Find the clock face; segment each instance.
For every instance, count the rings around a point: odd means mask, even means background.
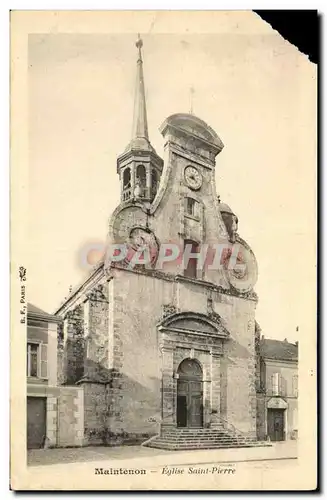
[[[254,255],[247,245],[243,245],[240,241],[236,241],[237,254],[232,267],[229,262],[232,251],[227,252],[226,258],[224,265],[229,277],[230,284],[239,291],[244,292],[251,290],[257,281],[257,273],[258,273],[256,260]]]
[[[143,249],[149,252],[150,262],[152,265],[156,261],[158,253],[159,247],[155,236],[152,231],[146,228],[142,227],[135,227],[130,231],[129,240],[129,245],[128,260],[130,260],[134,253],[142,250]]]
[[[184,176],[186,184],[192,189],[195,190],[200,189],[200,188],[202,184],[202,176],[198,169],[193,166],[187,166],[184,171]]]
[[[130,234],[131,228],[135,227],[146,226],[146,214],[138,207],[129,207],[128,209],[126,208],[120,211],[115,217],[112,224],[112,232],[115,243],[128,243],[129,238]]]

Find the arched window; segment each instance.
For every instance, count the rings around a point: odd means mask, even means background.
[[[195,360],[188,358],[182,361],[179,366],[178,369],[177,373],[179,374],[179,378],[185,378],[195,380],[193,379],[198,379],[202,380],[202,369],[198,362]]]
[[[126,168],[123,172],[123,190],[122,197],[123,201],[129,200],[131,196],[131,172],[130,168]]]
[[[139,165],[137,166],[136,175],[136,180],[141,186],[141,187],[145,188],[146,182],[146,171],[144,165]]]
[[[184,270],[184,276],[192,278],[197,278],[197,265],[198,259],[196,256],[194,257],[191,255],[199,253],[199,245],[197,242],[190,240],[184,240],[184,256],[183,260]]]
[[[131,186],[131,175],[130,168],[126,168],[123,173],[123,189],[129,189]]]

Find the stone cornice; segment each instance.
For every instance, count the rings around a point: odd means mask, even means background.
[[[117,159],[117,172],[118,174],[121,168],[126,166],[125,162],[129,160],[131,161],[135,160],[136,161],[145,161],[145,158],[150,162],[154,163],[161,171],[163,167],[163,160],[155,151],[147,150],[132,149],[126,151],[120,155]]]
[[[192,152],[187,150],[173,142],[169,141],[167,143],[171,152],[178,155],[183,157],[192,162],[210,170],[213,170],[215,167],[215,162],[198,154]]]
[[[264,362],[270,366],[272,365],[279,364],[284,364],[297,365],[298,363],[298,359],[292,359],[294,360],[286,359],[279,359],[269,358],[261,356]]]
[[[111,268],[116,269],[122,271],[137,274],[141,274],[150,277],[158,279],[162,279],[168,281],[181,282],[193,284],[197,286],[205,287],[215,291],[219,293],[243,299],[250,300],[257,302],[258,298],[257,294],[253,291],[242,293],[233,288],[227,289],[208,281],[202,280],[186,277],[182,275],[169,274],[155,269],[151,269],[139,268],[129,269],[120,265],[116,263],[116,265]]]
[[[207,338],[209,337],[217,339],[228,339],[229,337],[228,335],[221,333],[204,332],[200,332],[188,329],[180,328],[175,328],[170,326],[164,327],[166,326],[158,326],[158,331],[169,334],[172,333],[182,334],[186,334],[190,336]]]

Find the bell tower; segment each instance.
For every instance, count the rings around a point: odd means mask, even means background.
[[[147,117],[143,68],[142,50],[143,42],[139,35],[136,45],[138,51],[136,85],[135,92],[132,136],[131,140],[125,150],[117,159],[117,171],[120,177],[121,191],[121,202],[131,201],[134,200],[148,202],[152,202],[156,194],[163,167],[163,160],[158,156],[149,139]]]

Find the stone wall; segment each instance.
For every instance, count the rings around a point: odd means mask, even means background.
[[[61,386],[59,396],[57,401],[58,409],[58,424],[57,445],[58,447],[81,446],[84,444],[84,404],[83,389],[81,388],[75,387]]]
[[[286,439],[290,439],[294,440],[298,438],[298,404],[297,399],[293,398],[288,398],[287,401],[288,405],[287,414],[286,437]]]
[[[31,397],[44,397],[47,399],[46,406],[46,434],[45,447],[58,447],[81,446],[84,444],[84,401],[83,388],[78,387],[60,386],[47,386],[35,384],[27,384],[27,396]]]
[[[106,440],[106,421],[108,413],[108,401],[107,388],[105,384],[101,384],[89,382],[85,382],[80,384],[84,392],[84,418],[85,444],[92,445],[105,444]]]
[[[266,410],[266,399],[264,394],[258,392],[257,397],[257,439],[262,441],[266,439],[266,433],[267,435],[266,426],[266,421],[267,417]]]
[[[224,354],[222,358],[221,375],[221,407],[222,417],[241,431],[255,438],[256,432],[256,364],[255,341],[255,325],[254,316],[256,303],[252,300],[248,300],[217,293],[212,294],[214,312],[220,314],[230,334],[229,340],[224,343]]]
[[[159,432],[160,425],[169,413],[176,420],[176,384],[174,373],[183,359],[189,357],[192,348],[194,358],[199,360],[204,370],[204,425],[212,424],[221,416],[240,430],[252,436],[256,434],[257,403],[255,383],[256,379],[254,301],[219,292],[204,284],[191,282],[182,278],[160,278],[154,275],[132,272],[115,268],[113,272],[113,279],[98,286],[88,296],[87,302],[68,315],[68,323],[66,327],[66,357],[70,349],[71,357],[66,359],[70,379],[84,388],[85,424],[85,442],[92,444],[116,444],[141,441]],[[157,327],[166,313],[171,315],[172,311],[196,313],[220,318],[222,327],[230,336],[221,343],[221,352],[214,353],[215,345],[208,339],[203,337],[183,350],[177,341],[173,344],[172,363],[167,369],[168,354],[162,349],[160,332]],[[173,396],[167,404],[168,399],[162,396],[164,388],[171,391]],[[80,338],[83,349],[76,349],[73,342]],[[178,342],[185,343],[190,339],[179,334]]]
[[[109,335],[108,324],[109,318],[108,283],[97,285],[88,295],[88,299],[84,305],[84,326],[86,342],[85,363],[84,375],[90,380],[103,380],[104,382],[110,378],[109,374],[108,357]]]
[[[272,378],[275,373],[278,373],[280,376],[280,395],[286,397],[297,397],[297,384],[294,383],[294,378],[298,376],[298,367],[297,362],[288,361],[270,360],[265,359],[265,380],[266,390],[268,395],[272,395]]]
[[[159,424],[161,417],[161,375],[160,356],[157,330],[156,325],[162,316],[162,305],[170,303],[172,299],[172,287],[170,282],[131,272],[115,270],[115,279],[111,282],[112,292],[112,318],[109,343],[110,347],[110,364],[115,373],[112,382],[110,415],[108,419],[108,426],[112,432],[118,435],[127,433],[135,438],[155,434],[159,431]]]
[[[219,380],[212,397],[209,383],[205,384],[204,390],[205,404],[210,400],[210,408],[205,406],[205,411],[216,411],[242,431],[252,436],[256,435],[256,409],[254,321],[255,302],[219,293],[212,293],[206,286],[160,279],[142,274],[115,269],[113,283],[112,328],[109,341],[109,356],[111,367],[118,373],[112,383],[108,427],[114,434],[128,433],[151,434],[158,432],[158,424],[161,420],[163,413],[172,414],[176,409],[173,402],[163,409],[161,400],[162,388],[162,377],[166,378],[165,386],[170,387],[172,392],[176,390],[173,374],[176,364],[182,361],[183,356],[189,357],[190,349],[184,352],[180,348],[176,353],[160,352],[158,323],[162,318],[164,307],[173,306],[178,312],[189,311],[207,315],[213,312],[221,316],[224,326],[230,333],[230,338],[225,341],[222,356],[214,359],[204,356],[203,346],[197,354],[207,373]],[[173,365],[168,368],[166,364],[170,354],[173,358]]]

